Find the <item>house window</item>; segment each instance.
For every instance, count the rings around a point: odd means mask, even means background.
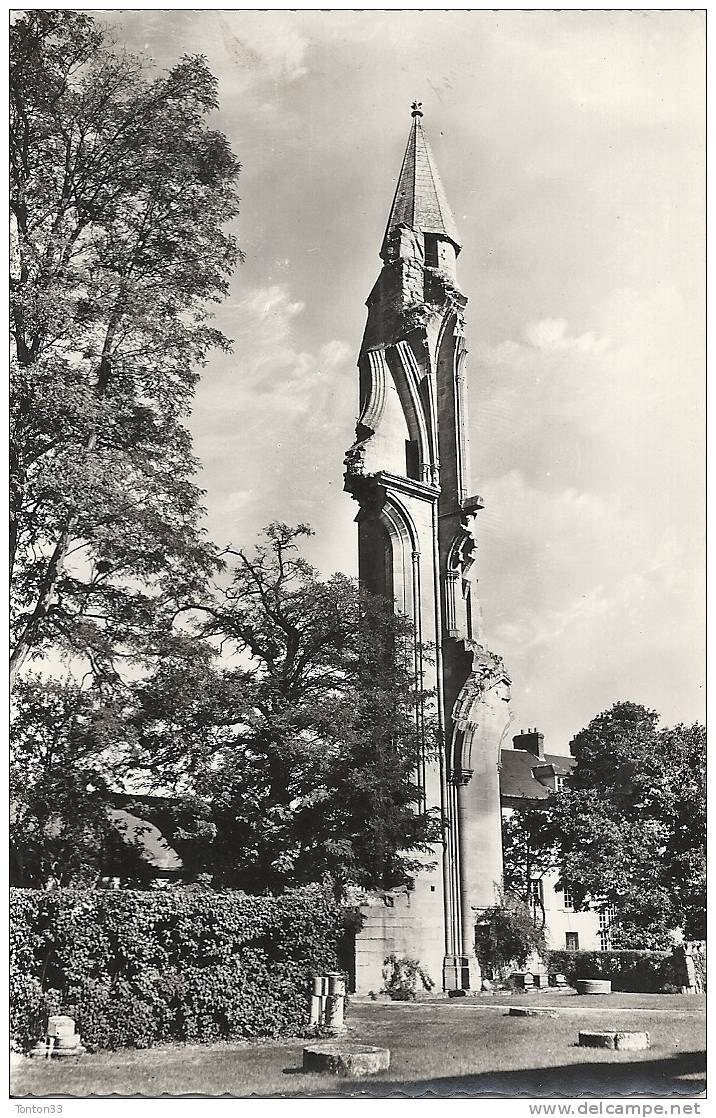
[[[540,905],[543,899],[543,887],[541,879],[532,879],[529,884],[529,895],[530,901],[533,905],[538,906]]]
[[[567,951],[579,951],[579,940],[578,933],[574,932],[566,932],[565,937],[565,946]]]
[[[605,929],[611,926],[613,920],[614,910],[611,908],[607,908],[600,911],[598,915],[600,929]]]
[[[437,269],[439,265],[438,260],[438,239],[436,235],[432,234],[424,234],[425,252],[425,266],[429,268]]]
[[[616,910],[611,906],[607,906],[599,911],[598,915],[599,931],[600,950],[605,951],[610,951],[612,946],[611,935],[611,928]]]
[[[564,776],[560,775],[555,775],[555,792],[559,793],[563,790],[564,786]]]
[[[567,910],[574,910],[574,899],[572,890],[569,886],[565,885],[563,891],[563,907]]]

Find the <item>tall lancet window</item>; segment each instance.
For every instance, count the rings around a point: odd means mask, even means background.
[[[406,464],[406,476],[412,479],[420,480],[420,465],[418,444],[416,440],[405,440]]]
[[[427,233],[424,235],[425,253],[425,267],[436,269],[439,267],[438,250],[438,239],[436,235]]]

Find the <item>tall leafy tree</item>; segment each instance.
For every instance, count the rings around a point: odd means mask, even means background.
[[[531,885],[535,881],[541,881],[547,873],[556,869],[559,864],[559,857],[553,811],[554,795],[548,801],[535,804],[529,802],[513,809],[502,818],[503,861],[503,882],[505,894],[516,898],[533,910],[535,923],[544,928],[546,915],[541,890],[537,897]]]
[[[308,528],[273,524],[254,554],[235,551],[233,577],[220,601],[203,607],[203,635],[237,657],[235,666],[222,670],[211,664],[197,646],[189,662],[180,648],[175,662],[168,656],[142,688],[136,724],[145,747],[148,767],[158,785],[185,793],[175,804],[176,837],[195,869],[213,872],[214,883],[257,891],[330,878],[339,889],[349,883],[376,888],[406,883],[416,866],[416,857],[441,837],[435,815],[420,812],[414,776],[416,761],[416,705],[426,706],[429,697],[415,688],[412,635],[407,621],[395,616],[389,603],[362,593],[353,582],[341,574],[323,582],[296,547]]]
[[[216,82],[203,57],[185,57],[167,73],[148,77],[139,59],[113,48],[97,24],[82,12],[37,10],[18,18],[11,29],[10,147],[12,397],[11,401],[11,469],[12,677],[28,658],[54,645],[86,659],[99,679],[112,680],[120,657],[141,651],[159,602],[194,593],[217,561],[200,528],[200,492],[192,481],[195,463],[184,423],[199,369],[211,347],[225,348],[229,342],[211,323],[208,306],[226,295],[228,277],[240,253],[225,225],[238,213],[235,185],[239,167],[224,136],[208,127],[207,119],[216,107]]]
[[[16,685],[10,731],[11,858],[13,882],[26,887],[93,886],[102,875],[128,877],[137,883],[147,879],[147,864],[142,857],[141,843],[128,842],[108,810],[112,791],[131,761],[131,741],[127,737],[122,700],[109,700],[90,688],[84,688],[74,682],[47,680],[26,672]]]
[[[555,830],[561,845],[564,879],[569,881],[577,905],[588,899],[610,905],[615,911],[614,942],[628,946],[645,946],[666,942],[668,929],[683,928],[688,936],[703,937],[705,916],[705,729],[699,724],[659,730],[657,713],[630,702],[621,702],[596,717],[575,738],[571,747],[577,763],[560,796],[555,798]]]

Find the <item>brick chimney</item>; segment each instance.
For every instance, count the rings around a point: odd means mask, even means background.
[[[519,734],[513,737],[513,745],[514,749],[527,751],[540,760],[544,760],[544,734],[538,731],[537,728],[528,728],[528,731],[521,730]]]

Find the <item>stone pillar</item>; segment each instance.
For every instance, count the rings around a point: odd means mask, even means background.
[[[470,831],[469,804],[466,799],[472,772],[462,772],[456,775],[460,859],[460,889],[461,949],[464,960],[464,975],[468,989],[479,990],[481,983],[481,972],[475,952],[475,913],[469,887],[469,881],[465,874],[465,866],[470,864],[470,853],[466,846]]]
[[[498,890],[503,874],[499,772],[496,760],[485,758],[485,763],[476,768],[470,782],[461,789],[460,802],[460,844],[462,852],[461,867],[462,872],[461,893],[463,900],[463,929],[469,919],[474,927],[476,911],[490,907],[498,901]]]
[[[459,787],[459,831],[463,952],[474,945],[474,923],[478,912],[497,903],[503,871],[499,766],[500,750],[509,730],[511,719],[509,708],[509,680],[499,659],[482,648],[475,648],[473,672],[458,696],[453,713],[455,740],[452,777]]]

